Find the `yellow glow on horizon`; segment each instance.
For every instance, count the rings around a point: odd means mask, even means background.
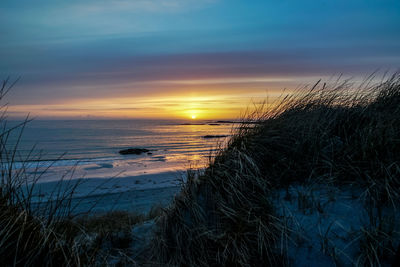
[[[114,93],[108,85],[75,85],[73,90],[83,92],[98,89],[102,93],[80,97],[72,94],[66,98],[45,99],[39,103],[31,102],[25,104],[9,105],[8,112],[9,117],[25,117],[28,113],[37,118],[96,119],[163,119],[202,120],[227,120],[240,118],[264,101],[266,102],[266,106],[273,106],[275,100],[297,90],[299,83],[309,84],[310,81],[319,80],[311,76],[288,77],[284,76],[271,77],[260,75],[262,76],[209,78],[170,80],[142,81],[125,82],[114,85],[116,89]],[[65,86],[58,89],[68,91],[71,87]]]
[[[195,91],[188,93],[182,93],[178,92],[174,95],[130,96],[122,97],[72,100],[45,105],[18,105],[10,106],[9,113],[12,116],[24,117],[28,113],[35,117],[42,118],[70,118],[93,119],[97,118],[120,119],[180,119],[203,120],[226,119],[236,119],[245,113],[248,108],[252,109],[256,105],[266,99],[267,94],[270,100],[276,99],[281,93],[281,91],[263,91],[229,92],[229,93],[216,89],[214,93],[207,92]]]

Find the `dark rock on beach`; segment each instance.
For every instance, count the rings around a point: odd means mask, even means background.
[[[118,152],[122,155],[126,155],[131,154],[139,155],[143,153],[146,153],[151,152],[147,149],[135,148],[131,148],[127,149],[121,150]]]
[[[217,138],[224,138],[229,136],[227,135],[206,135],[202,137],[206,139]]]

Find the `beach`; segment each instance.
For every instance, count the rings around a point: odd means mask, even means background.
[[[202,169],[209,163],[210,157],[222,147],[231,133],[233,125],[230,121],[225,122],[201,121],[130,120],[110,121],[105,120],[89,121],[34,121],[28,123],[23,133],[24,138],[17,148],[20,160],[15,163],[16,170],[23,168],[29,173],[34,187],[32,201],[35,204],[54,201],[59,197],[56,193],[61,187],[63,192],[73,187],[72,199],[73,213],[96,212],[106,212],[112,210],[132,211],[142,213],[148,212],[153,206],[166,206],[180,189],[181,184],[186,180],[186,170],[191,169]],[[118,152],[129,148],[142,149],[146,152],[125,155]],[[34,153],[29,154],[34,146]]]
[[[49,201],[56,201],[58,195],[53,193],[60,188],[67,189],[62,192],[64,192],[75,186],[77,181],[79,185],[74,190],[73,198],[71,202],[72,212],[75,215],[91,213],[103,213],[111,211],[127,211],[142,214],[148,213],[152,207],[166,207],[180,190],[181,186],[178,177],[181,172],[170,172],[166,173],[142,175],[122,178],[114,178],[110,179],[98,178],[83,179],[79,181],[74,180],[59,182],[54,182],[40,183],[36,185],[32,201],[33,205],[45,204]],[[152,180],[160,180],[160,183],[153,183]]]

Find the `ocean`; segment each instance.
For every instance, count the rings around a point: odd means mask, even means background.
[[[220,147],[224,145],[228,138],[203,138],[208,135],[230,135],[234,125],[228,122],[202,121],[194,120],[190,121],[174,120],[33,120],[26,124],[21,139],[17,147],[17,162],[22,162],[31,169],[41,167],[52,166],[41,179],[40,182],[56,181],[62,177],[61,173],[66,172],[72,168],[76,169],[73,178],[96,178],[131,177],[146,174],[152,174],[179,171],[191,168],[201,168],[207,165],[209,157]],[[121,155],[118,151],[128,148],[141,148],[150,150],[150,153],[144,153],[140,155]],[[7,143],[11,147],[15,144],[18,138],[17,130],[13,132]],[[10,121],[9,127],[16,125],[18,121]],[[26,158],[31,154],[30,159],[26,162]]]

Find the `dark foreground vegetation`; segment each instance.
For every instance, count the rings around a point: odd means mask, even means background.
[[[219,153],[204,173],[190,179],[172,205],[160,219],[152,254],[154,261],[172,265],[207,266],[297,266],[305,255],[292,259],[285,240],[295,239],[296,232],[286,222],[287,216],[277,213],[273,197],[280,191],[286,191],[285,196],[290,199],[289,187],[310,184],[326,184],[352,191],[352,196],[363,203],[369,218],[369,222],[354,231],[354,239],[346,242],[357,244],[358,250],[352,259],[347,259],[341,264],[364,266],[379,266],[384,263],[391,264],[399,244],[399,218],[395,213],[399,203],[400,177],[400,76],[396,75],[379,84],[371,86],[367,82],[355,88],[348,81],[329,85],[319,83],[307,91],[301,90],[296,94],[284,98],[279,102],[256,111],[248,120],[261,122],[250,127],[244,123],[231,139],[227,148]],[[305,201],[311,209],[323,213],[323,209],[312,196],[304,196],[297,208],[303,207]],[[340,256],[331,263],[340,265]],[[315,266],[322,265],[315,262]]]
[[[200,173],[189,172],[187,182],[180,193],[169,207],[146,216],[119,213],[75,218],[68,212],[68,192],[61,195],[58,205],[52,203],[43,215],[29,205],[29,190],[22,190],[32,177],[22,171],[18,171],[10,164],[16,157],[15,151],[7,149],[7,130],[1,136],[2,177],[0,200],[0,258],[5,266],[71,266],[102,265],[190,266],[307,266],[292,253],[294,247],[300,247],[306,242],[293,221],[294,217],[280,211],[280,195],[294,208],[290,212],[311,216],[317,214],[323,218],[329,217],[329,204],[338,201],[337,195],[343,193],[360,206],[353,207],[365,210],[365,215],[355,229],[349,229],[341,240],[345,247],[353,246],[352,252],[345,255],[336,247],[337,243],[321,218],[321,239],[317,250],[329,258],[333,266],[390,266],[394,263],[400,240],[398,209],[400,185],[400,75],[395,75],[378,84],[370,85],[370,80],[356,87],[348,82],[338,82],[328,85],[319,82],[313,87],[285,97],[256,111],[245,120],[253,123],[243,123],[232,136],[226,149],[219,152],[207,169]],[[135,223],[154,220],[152,237],[138,253],[128,254],[132,241],[126,239]],[[319,199],[319,193],[329,187],[329,200]],[[312,190],[301,190],[312,185]],[[8,88],[5,82],[2,93]],[[315,251],[314,247],[303,251]]]

